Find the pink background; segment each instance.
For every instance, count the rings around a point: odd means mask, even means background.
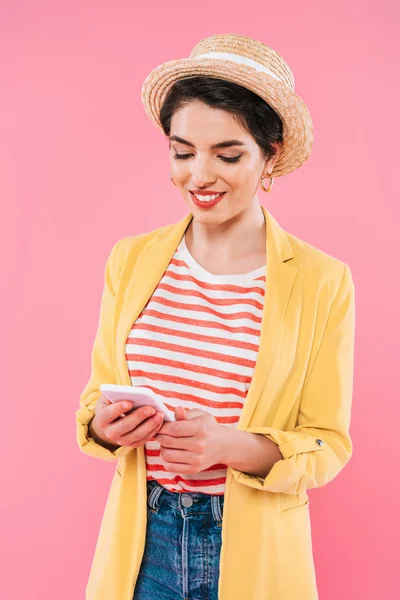
[[[298,172],[276,179],[272,195],[259,191],[261,201],[288,231],[350,264],[356,285],[357,327],[352,435],[355,449],[352,460],[333,483],[310,492],[315,561],[321,600],[396,599],[400,597],[398,565],[400,485],[398,459],[399,407],[399,189],[397,180],[399,155],[398,3],[338,0],[328,4],[313,1],[272,3],[250,0],[235,13],[233,2],[144,2],[35,2],[3,0],[0,7],[0,146],[2,353],[3,376],[2,410],[1,579],[0,597],[5,600],[77,600],[83,598],[100,522],[115,465],[82,455],[75,442],[75,415],[79,396],[89,376],[91,348],[97,323],[105,262],[112,245],[121,237],[138,234],[178,220],[188,213],[186,204],[169,180],[168,143],[145,116],[140,97],[141,85],[150,70],[165,61],[187,56],[198,39],[216,33],[240,33],[263,41],[281,53],[294,71],[297,92],[309,106],[315,124],[315,143],[311,157]]]

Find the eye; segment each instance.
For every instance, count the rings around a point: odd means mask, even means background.
[[[239,155],[235,157],[220,157],[223,161],[231,164],[236,163],[240,161],[242,155]],[[175,159],[180,159],[184,160],[193,155],[191,154],[177,154],[177,152],[174,156]]]
[[[192,155],[188,154],[177,154],[177,152],[174,156],[175,159],[186,159]]]

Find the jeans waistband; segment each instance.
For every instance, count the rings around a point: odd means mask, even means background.
[[[224,495],[213,495],[196,492],[172,492],[168,490],[163,486],[154,480],[147,480],[147,487],[148,504],[153,511],[158,510],[161,497],[172,507],[179,510],[183,517],[196,512],[205,512],[210,511],[215,521],[221,523],[222,519],[224,500]]]

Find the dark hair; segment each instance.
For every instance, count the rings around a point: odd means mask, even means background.
[[[162,127],[166,136],[170,135],[171,120],[174,112],[194,100],[199,100],[210,106],[230,112],[240,125],[251,134],[267,158],[276,154],[277,149],[273,144],[281,144],[283,140],[283,127],[282,120],[271,106],[255,93],[235,83],[228,81],[211,77],[203,76],[199,77],[192,77],[179,80],[172,85],[160,111],[160,119]]]

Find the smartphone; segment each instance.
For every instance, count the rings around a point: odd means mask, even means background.
[[[128,400],[132,402],[132,408],[138,408],[142,406],[150,406],[163,413],[165,421],[175,421],[175,413],[167,408],[156,394],[151,390],[147,388],[139,386],[133,386],[104,383],[100,385],[99,389],[106,398],[112,402],[123,400]],[[124,413],[120,416],[126,416]]]

